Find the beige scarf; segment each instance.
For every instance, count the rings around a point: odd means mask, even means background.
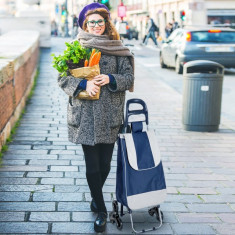
[[[96,35],[88,33],[82,30],[81,30],[78,35],[78,40],[81,44],[83,46],[89,48],[95,48],[101,51],[101,53],[108,55],[121,56],[126,56],[130,58],[130,61],[134,72],[135,67],[134,66],[134,57],[133,55],[127,47],[123,46],[122,41],[120,40],[110,40],[108,36],[106,35]],[[132,88],[131,87],[129,91],[133,91],[133,86]]]

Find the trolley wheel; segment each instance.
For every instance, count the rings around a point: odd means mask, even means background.
[[[160,221],[160,217],[158,212],[156,212],[156,218],[159,222]],[[163,222],[164,215],[163,217],[163,213],[164,212],[160,211],[162,220]]]
[[[118,213],[118,203],[115,199],[112,203],[113,212]]]
[[[153,216],[155,212],[153,209],[149,209],[148,212],[150,216]]]
[[[117,229],[121,230],[123,227],[123,223],[121,219],[119,218],[117,218],[116,221],[116,225]]]
[[[155,214],[153,213],[158,213],[158,210],[159,206],[155,206],[157,207],[150,208],[148,211],[149,215],[152,216]]]
[[[111,223],[114,223],[115,221],[115,217],[116,213],[112,211],[112,212],[109,213],[109,219]]]

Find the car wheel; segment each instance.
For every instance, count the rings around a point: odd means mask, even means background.
[[[175,65],[175,70],[177,74],[182,74],[183,72],[183,67],[180,63],[179,57],[177,55]]]
[[[167,67],[165,63],[164,62],[162,54],[160,54],[160,64],[161,68],[166,68]]]

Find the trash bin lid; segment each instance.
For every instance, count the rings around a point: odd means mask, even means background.
[[[216,62],[207,60],[195,60],[193,61],[187,62],[184,66],[184,74],[195,73],[200,73],[215,74],[219,74],[223,75],[224,73],[224,66]]]

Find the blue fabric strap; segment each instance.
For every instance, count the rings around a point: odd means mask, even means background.
[[[137,132],[142,132],[143,128],[143,124],[142,121],[138,121],[140,122],[132,122],[131,124],[132,132],[136,133]]]

